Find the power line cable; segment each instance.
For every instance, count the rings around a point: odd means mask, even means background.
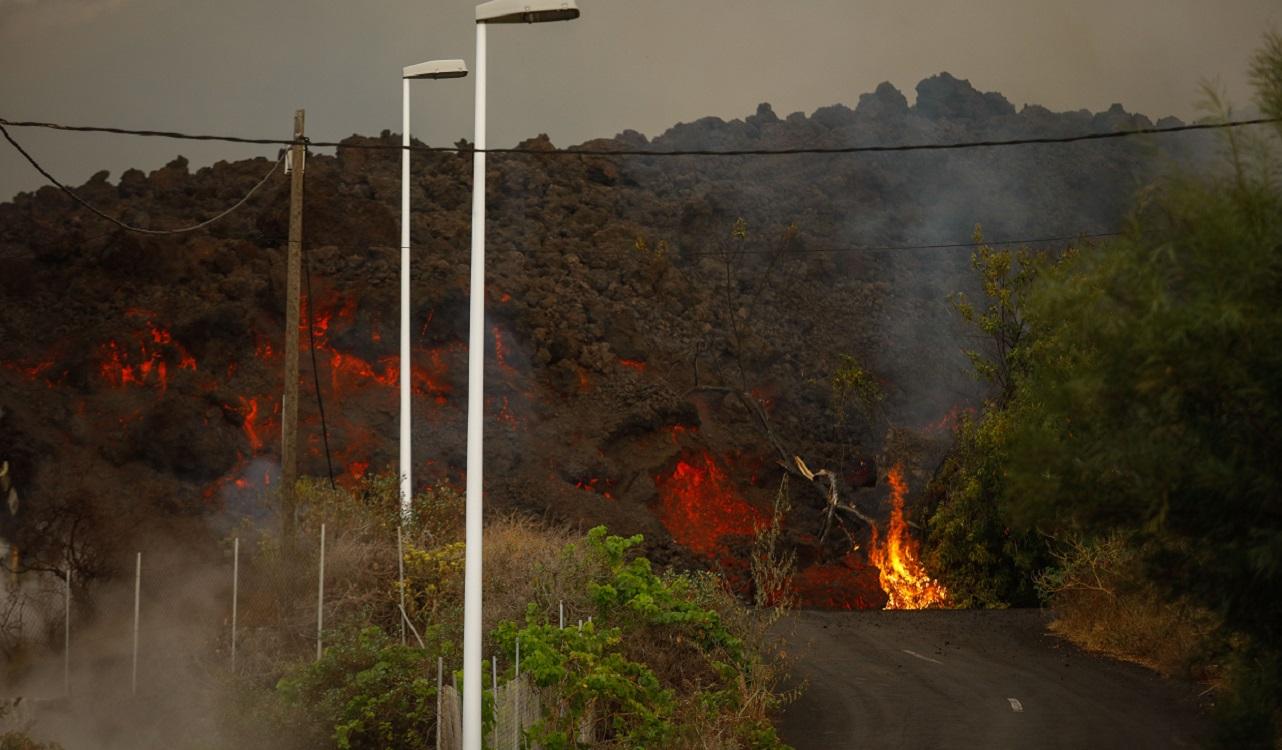
[[[1000,240],[990,240],[903,245],[866,245],[802,248],[789,250],[747,249],[736,251],[735,255],[799,255],[855,253],[977,248],[983,246],[1040,245],[1091,240],[1120,236],[1125,233],[1119,230],[1109,231],[1087,232],[1066,235]],[[336,243],[317,243],[321,246],[349,250],[398,250],[398,245]],[[700,251],[675,254],[679,258],[723,257],[721,251]],[[554,254],[561,255],[574,254],[586,258],[584,254],[555,250],[516,250],[526,256]],[[603,250],[598,248],[593,251],[600,255],[619,257],[642,253],[635,250]],[[263,242],[272,243],[284,242],[284,238],[263,238]],[[426,250],[431,249],[426,245],[410,245],[411,250]]]
[[[106,213],[87,201],[70,188],[55,178],[34,159],[10,134],[3,124],[0,124],[0,132],[9,143],[45,178],[80,205],[94,214],[128,231],[149,235],[176,235],[196,231],[213,224],[240,208],[269,180],[283,162],[284,156],[277,160],[267,174],[252,187],[243,197],[230,207],[216,215],[195,225],[173,229],[161,230],[142,228],[127,223]]]
[[[309,340],[309,349],[312,367],[314,386],[320,419],[329,480],[332,489],[336,489],[332,459],[328,436],[328,432],[318,371],[314,330],[315,326],[313,316],[315,299],[312,290],[310,270],[310,253],[307,247],[307,243],[302,243],[304,273],[307,297],[307,324]]]
[[[539,156],[629,156],[652,157],[701,156],[736,157],[751,156],[825,155],[930,150],[949,150],[1041,144],[1056,144],[1111,139],[1146,135],[1235,128],[1267,124],[1282,123],[1282,118],[1257,118],[1244,120],[1160,126],[1065,136],[1033,137],[952,142],[832,147],[805,147],[774,149],[676,149],[672,150],[591,148],[539,149],[517,147],[476,149],[472,147],[412,145],[301,140],[311,148],[326,147],[368,150],[407,150],[432,153],[450,153],[525,154]],[[78,126],[36,121],[11,121],[0,117],[0,126],[28,127],[80,132],[93,132],[187,140],[287,146],[298,145],[296,140],[195,134],[172,131],[142,130],[100,126]]]

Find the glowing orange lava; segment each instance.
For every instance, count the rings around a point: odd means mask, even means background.
[[[880,585],[888,598],[885,609],[922,609],[949,605],[948,592],[941,583],[930,578],[919,557],[920,544],[912,538],[903,514],[904,501],[907,489],[901,465],[897,464],[888,473],[887,480],[891,488],[892,508],[888,533],[883,544],[874,526],[869,553],[869,562],[880,570]]]
[[[693,434],[698,432],[698,427],[691,425],[677,424],[671,426],[670,431],[672,441],[674,444],[679,443],[682,436],[686,434]]]
[[[858,557],[858,553],[852,551],[838,561],[814,565],[797,571],[792,580],[792,593],[799,606],[810,608],[851,610],[874,608],[881,600],[870,587],[875,585],[872,573]]]
[[[259,410],[258,398],[250,398],[240,397],[244,419],[242,426],[245,433],[250,442],[251,448],[256,452],[262,449],[263,444],[258,432],[256,422]]]
[[[575,485],[578,489],[596,494],[608,500],[615,500],[614,496],[610,490],[617,484],[617,480],[611,479],[602,480],[598,476],[576,481]]]
[[[35,381],[54,367],[55,362],[51,359],[31,365],[25,365],[18,362],[4,362],[3,367],[18,373],[30,381]],[[53,388],[55,384],[54,380],[45,377],[46,384],[49,388]]]
[[[644,361],[632,359],[621,359],[619,361],[620,365],[626,368],[631,369],[637,372],[645,372],[647,366]]]
[[[501,369],[510,374],[515,372],[514,368],[507,362],[507,347],[501,329],[497,326],[493,326],[492,331],[494,337],[496,360]]]
[[[750,537],[770,521],[766,513],[742,499],[714,458],[706,452],[685,453],[670,475],[654,478],[660,497],[659,517],[664,526],[679,544],[708,557],[723,559],[731,557],[727,537],[734,536]]]
[[[112,386],[119,387],[135,386],[142,387],[150,385],[158,386],[162,393],[167,390],[169,382],[169,364],[177,359],[179,369],[197,370],[196,360],[179,342],[175,341],[167,329],[157,326],[149,320],[147,330],[134,333],[134,346],[124,345],[112,338],[98,348],[99,360],[98,370],[100,377]],[[128,314],[137,316],[146,311],[132,310]]]

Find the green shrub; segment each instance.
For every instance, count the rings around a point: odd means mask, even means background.
[[[428,650],[403,646],[376,627],[337,633],[321,658],[281,679],[276,688],[285,703],[303,709],[318,726],[331,727],[335,746],[344,750],[356,750],[394,747],[407,749],[428,748],[434,735],[436,697],[436,655]]]
[[[655,574],[648,559],[631,554],[643,539],[608,535],[604,527],[592,528],[584,544],[598,574],[586,585],[597,613],[581,628],[560,628],[546,621],[541,607],[531,603],[523,628],[510,621],[501,624],[495,633],[500,648],[511,657],[520,639],[523,669],[545,693],[545,718],[529,734],[531,740],[547,748],[580,748],[579,737],[585,721],[604,720],[591,729],[616,747],[708,747],[781,748],[768,716],[779,703],[766,662],[723,618],[717,607],[727,607],[724,593],[704,577]]]
[[[536,609],[532,607],[527,625],[519,630],[510,622],[500,626],[497,636],[503,648],[514,652],[517,639],[521,642],[523,671],[552,699],[544,707],[544,717],[528,731],[529,741],[550,750],[579,747],[578,737],[583,724],[597,716],[608,717],[610,739],[624,747],[665,747],[673,732],[672,715],[674,702],[672,692],[663,688],[654,673],[647,667],[624,656],[621,651],[622,630],[618,628],[597,628],[593,621],[579,627],[561,628],[557,625],[538,623]]]

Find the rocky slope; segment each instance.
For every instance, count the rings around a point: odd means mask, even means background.
[[[1117,228],[1134,190],[1171,160],[1187,159],[1199,143],[1163,140],[839,156],[685,157],[494,155],[489,158],[488,310],[486,494],[492,510],[516,509],[647,536],[660,560],[722,567],[741,577],[750,533],[769,513],[786,453],[837,473],[842,497],[873,517],[881,514],[887,461],[910,460],[909,486],[919,490],[947,439],[947,416],[980,397],[960,352],[962,334],[945,300],[970,285],[967,249],[887,250],[878,247],[966,241],[978,223],[990,239],[1069,236]],[[264,517],[278,457],[288,180],[279,174],[242,209],[204,232],[170,239],[130,234],[94,217],[50,187],[0,206],[0,456],[10,461],[24,501],[0,533],[18,541],[30,563],[57,556],[69,537],[83,559],[111,561],[141,529],[178,524],[190,535],[244,513]],[[401,141],[388,131],[377,138],[352,137],[335,155],[311,153],[306,170],[305,236],[311,276],[311,325],[333,468],[343,482],[395,468],[399,153],[357,146]],[[1002,97],[944,74],[920,82],[914,106],[888,83],[846,105],[780,118],[765,104],[744,120],[682,123],[651,142],[633,131],[583,145],[592,148],[770,148],[944,141],[1108,131],[1152,124],[1125,111],[1053,113],[1033,105],[1018,111]],[[467,155],[413,154],[415,483],[462,483],[466,392],[467,289],[471,163]],[[114,183],[102,172],[77,189],[87,200],[133,224],[163,229],[201,220],[234,202],[271,167],[269,159],[223,162],[192,172],[182,156],[149,175],[132,169]],[[820,545],[822,492],[794,481],[786,540],[799,553],[801,600],[814,606],[881,606],[876,574],[850,546],[868,533],[853,515]],[[876,378],[886,398],[870,413],[841,408],[830,382],[850,355]],[[310,361],[304,354],[304,472],[324,475],[327,465]],[[541,136],[522,145],[551,150]]]

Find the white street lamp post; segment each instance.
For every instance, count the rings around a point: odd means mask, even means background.
[[[463,60],[435,60],[403,68],[403,146],[402,153],[400,301],[399,450],[400,503],[403,518],[408,520],[411,512],[412,491],[411,389],[410,224],[410,81],[417,79],[461,78],[468,74]]]
[[[491,0],[477,6],[475,126],[470,294],[465,557],[463,750],[482,750],[482,675],[478,670],[483,668],[482,639],[482,495],[483,407],[485,328],[485,251],[486,93],[487,25],[493,23],[535,23],[576,19],[580,13],[574,0]]]

